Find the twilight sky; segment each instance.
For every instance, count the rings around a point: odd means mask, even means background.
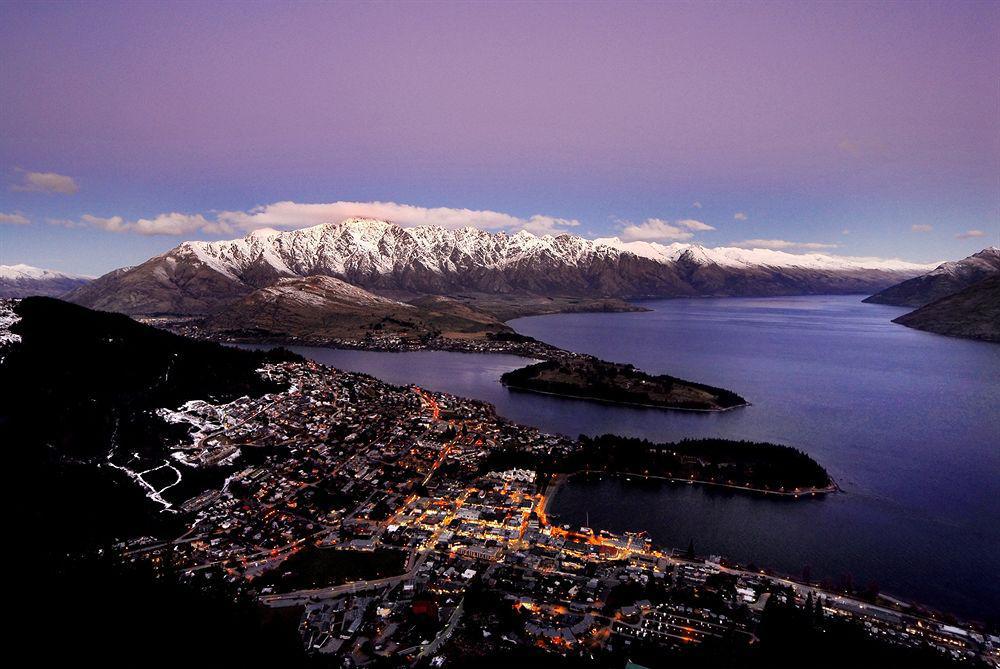
[[[0,2],[0,260],[90,274],[141,261],[186,239],[234,238],[255,227],[296,227],[356,215],[382,215],[406,224],[435,223],[640,239],[811,250],[927,261],[963,257],[1000,239],[1000,2],[808,3],[302,3]]]

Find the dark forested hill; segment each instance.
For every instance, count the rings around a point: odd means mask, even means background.
[[[956,293],[942,298],[895,319],[894,322],[913,328],[950,336],[954,336],[1000,342],[1000,273]]]
[[[97,312],[50,298],[35,297],[14,303],[14,313],[21,318],[10,329],[22,339],[5,345],[0,355],[0,437],[5,465],[6,534],[11,543],[8,594],[18,606],[14,638],[38,660],[100,660],[104,666],[163,666],[173,658],[258,659],[279,653],[294,663],[296,644],[290,645],[255,618],[255,609],[212,587],[195,589],[175,582],[155,582],[149,574],[129,573],[100,557],[117,538],[169,526],[174,516],[162,512],[118,472],[103,464],[112,438],[126,448],[155,448],[160,444],[162,423],[152,417],[149,410],[198,398],[225,399],[277,389],[254,373],[262,363],[288,354],[244,351],[186,339],[135,322],[126,316]],[[142,649],[153,655],[141,658]]]
[[[192,398],[222,401],[248,394],[260,394],[277,389],[255,373],[262,363],[280,354],[240,350],[186,338],[138,323],[123,315],[94,311],[51,298],[35,297],[20,300],[13,309],[20,319],[11,329],[22,338],[0,362],[0,413],[26,442],[22,448],[45,444],[61,456],[88,457],[105,452],[112,431],[130,429],[130,420],[147,409],[175,405]]]
[[[631,365],[607,362],[587,355],[542,362],[505,373],[500,380],[508,388],[629,405],[704,411],[719,411],[746,405],[746,400],[732,391],[689,381],[666,375],[653,376],[636,369]]]

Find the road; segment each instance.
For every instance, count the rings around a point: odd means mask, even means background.
[[[260,602],[267,606],[276,608],[280,607],[302,605],[318,599],[330,599],[356,592],[393,586],[411,579],[415,575],[426,558],[427,552],[420,555],[407,572],[399,575],[378,579],[352,582],[337,586],[302,590],[281,594],[267,595],[260,597]]]
[[[464,604],[464,597],[459,603],[445,627],[435,638],[432,643],[425,647],[418,655],[414,665],[423,657],[432,656],[438,652],[443,644],[450,638],[462,616]]]

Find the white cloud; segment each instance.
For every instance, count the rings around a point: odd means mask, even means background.
[[[495,230],[527,230],[536,234],[557,234],[578,225],[580,221],[537,214],[526,219],[497,211],[441,207],[429,208],[390,202],[364,202],[300,203],[285,201],[254,208],[248,212],[234,211],[219,212],[216,219],[220,224],[247,230],[266,227],[280,229],[301,228],[328,222],[336,223],[351,218],[371,218],[390,221],[403,226],[439,226],[449,228],[474,227]]]
[[[694,208],[701,209],[703,206],[701,202],[699,201],[694,201],[691,206]]]
[[[30,220],[25,216],[19,213],[4,213],[0,212],[0,224],[22,225],[26,225],[30,224]]]
[[[510,229],[522,229],[537,235],[557,235],[569,232],[564,228],[571,227],[575,227],[579,225],[579,221],[574,219],[570,220],[539,215],[535,215],[521,223],[517,224]]]
[[[152,219],[143,218],[129,224],[131,231],[144,235],[185,235],[200,231],[209,232],[224,232],[224,229],[199,214],[191,215],[173,212],[161,214]]]
[[[390,221],[406,227],[415,226],[438,226],[450,228],[473,227],[490,230],[527,231],[540,235],[559,234],[579,225],[580,221],[537,214],[526,219],[497,211],[450,208],[428,208],[388,202],[360,202],[302,203],[283,201],[254,208],[248,211],[228,211],[214,212],[208,216],[200,214],[164,213],[155,217],[128,221],[119,216],[105,218],[89,215],[82,216],[83,223],[111,232],[128,232],[146,235],[189,235],[198,232],[211,235],[231,235],[239,232],[267,228],[279,230],[297,229],[327,223],[337,223],[350,218],[371,218]]]
[[[716,228],[697,220],[691,219],[680,220],[673,223],[657,218],[649,218],[640,224],[635,224],[625,221],[621,221],[622,229],[621,238],[625,241],[673,241],[689,239],[694,236],[692,231],[710,231]]]
[[[676,224],[694,231],[712,231],[716,229],[712,226],[697,220],[691,219],[684,219],[676,222]]]
[[[747,219],[747,215],[746,213],[741,211],[742,212],[736,212],[734,215],[734,220],[741,221],[746,221]]]
[[[17,170],[23,174],[21,182],[10,186],[13,191],[34,192],[43,192],[69,194],[74,194],[80,189],[72,177],[58,174],[53,172],[36,172]]]
[[[750,239],[745,241],[734,242],[733,246],[744,248],[761,248],[775,250],[797,249],[806,250],[818,250],[836,248],[840,245],[835,244],[812,242],[797,242],[778,239]]]
[[[81,217],[83,223],[109,232],[124,233],[134,233],[144,235],[187,235],[198,232],[215,233],[222,233],[229,232],[229,228],[214,221],[210,221],[200,214],[191,215],[174,212],[161,214],[151,219],[143,218],[133,221],[126,221],[122,216],[114,216],[105,218],[86,214]]]
[[[985,237],[986,233],[984,231],[976,229],[972,229],[956,235],[956,239],[963,239],[978,238]]]
[[[915,224],[910,227],[911,232],[924,233],[930,232],[933,230],[933,226],[928,224]]]
[[[88,214],[85,214],[80,217],[84,223],[103,230],[113,232],[123,232],[127,231],[126,223],[121,216],[116,216],[105,218],[95,216]]]
[[[66,219],[48,218],[45,222],[49,225],[70,228],[84,227],[86,223],[70,219]]]
[[[842,236],[843,235],[849,235],[851,234],[851,230],[846,228],[841,231]]]

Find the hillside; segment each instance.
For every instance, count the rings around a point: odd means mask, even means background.
[[[223,308],[221,312],[207,319],[203,327],[206,332],[237,338],[255,337],[280,339],[301,338],[314,340],[326,338],[360,339],[373,334],[394,334],[406,337],[432,336],[443,333],[451,334],[497,332],[510,330],[494,318],[448,298],[429,295],[407,303],[379,296],[335,278],[326,276],[281,279],[274,285],[259,289]]]
[[[866,298],[866,302],[899,306],[920,307],[958,292],[994,275],[1000,274],[1000,248],[989,247],[962,260],[944,263],[927,273],[899,283]]]
[[[71,657],[98,657],[105,666],[134,666],[135,658],[158,646],[164,646],[147,665],[167,667],[197,656],[212,664],[267,662],[301,667],[301,648],[292,626],[281,626],[262,617],[253,603],[216,579],[194,585],[169,575],[154,579],[149,569],[130,568],[110,558],[109,547],[122,538],[175,529],[178,516],[164,512],[115,467],[135,456],[163,456],[167,427],[150,410],[208,396],[220,400],[278,390],[254,372],[264,361],[284,356],[233,349],[179,337],[135,322],[124,315],[96,312],[50,298],[34,297],[0,303],[0,435],[8,476],[3,489],[10,513],[8,531],[16,540],[16,578],[8,585],[9,595],[20,602],[20,641],[37,657],[61,665]],[[52,644],[53,606],[58,602],[57,618],[74,621],[59,628],[59,643]]]
[[[894,322],[913,328],[944,335],[1000,342],[1000,273],[953,294],[942,298],[895,319]]]
[[[476,228],[404,227],[380,220],[351,219],[341,222],[288,231],[258,230],[241,239],[215,242],[186,242],[133,268],[112,272],[73,292],[67,299],[85,306],[133,314],[211,315],[260,288],[271,286],[281,279],[318,275],[334,277],[377,294],[438,295],[460,298],[475,309],[477,299],[499,304],[491,313],[523,315],[539,300],[557,299],[614,300],[711,295],[774,295],[870,292],[926,271],[927,267],[901,262],[813,255],[805,256],[762,250],[707,249],[695,246],[623,243],[616,239],[592,240],[568,234],[538,236],[522,231],[515,234],[485,232]]]
[[[47,296],[58,296],[85,285],[91,281],[90,277],[75,275],[47,269],[43,269],[23,264],[14,265],[0,265],[0,298],[18,298],[36,295]]]
[[[146,460],[163,456],[170,434],[151,412],[155,408],[177,406],[191,399],[227,400],[276,390],[254,371],[275,354],[237,350],[181,337],[135,322],[127,316],[93,311],[51,298],[31,297],[13,303],[13,317],[6,327],[16,336],[9,339],[0,356],[0,441],[5,445],[8,467],[38,486],[30,496],[20,499],[14,515],[35,528],[46,528],[43,543],[54,542],[61,547],[92,544],[164,519],[150,513],[154,508],[134,486],[122,486],[113,468],[93,466],[99,463],[127,466],[129,459]]]

